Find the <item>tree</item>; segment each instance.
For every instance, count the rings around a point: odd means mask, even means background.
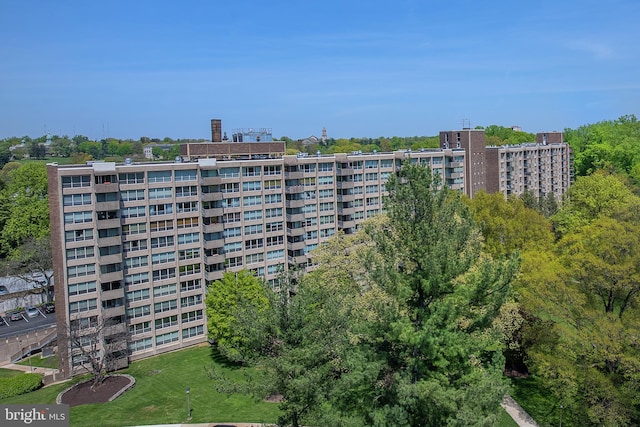
[[[231,360],[240,361],[249,356],[246,341],[242,335],[236,330],[235,325],[244,312],[258,313],[263,312],[267,309],[269,301],[259,279],[246,270],[235,272],[226,272],[221,280],[214,281],[208,288],[205,300],[208,320],[208,331],[210,339],[215,341],[222,354]]]
[[[119,368],[119,361],[127,357],[127,343],[128,333],[125,324],[116,318],[106,318],[94,316],[87,318],[72,317],[66,332],[66,338],[69,348],[71,360],[74,366],[79,366],[92,376],[92,388],[101,384],[109,372]]]
[[[497,334],[492,326],[510,290],[510,284],[517,269],[517,260],[495,261],[480,254],[480,240],[469,210],[462,202],[459,193],[441,187],[428,168],[407,164],[386,183],[390,195],[385,206],[389,219],[384,226],[370,230],[383,262],[368,266],[372,276],[394,303],[380,308],[379,321],[366,324],[369,333],[363,335],[359,350],[363,350],[364,360],[372,360],[379,368],[373,381],[366,375],[367,381],[358,384],[368,403],[358,408],[368,425],[480,425],[491,422],[506,390],[502,377],[504,362]]]
[[[48,183],[47,183],[46,166],[36,163],[28,163],[9,171],[6,176],[5,188],[0,192],[1,209],[6,213],[4,226],[0,235],[0,242],[2,246],[0,252],[9,253],[15,249],[28,238],[40,238],[49,235]]]
[[[4,274],[19,277],[26,281],[36,283],[32,293],[43,293],[45,297],[45,302],[51,302],[53,299],[53,270],[50,239],[48,235],[40,238],[29,238],[17,249],[7,263]]]

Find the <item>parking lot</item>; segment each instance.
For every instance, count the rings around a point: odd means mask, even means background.
[[[29,317],[25,311],[20,312],[19,320],[10,320],[8,315],[0,317],[0,338],[5,338],[24,333],[49,326],[55,323],[55,313],[45,314],[41,309],[36,317]]]

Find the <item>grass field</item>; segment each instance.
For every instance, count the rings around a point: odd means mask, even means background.
[[[0,378],[5,378],[12,377],[18,375],[22,373],[21,371],[12,370],[1,368],[0,369]]]
[[[187,406],[186,387],[190,388],[191,423],[229,422],[268,423],[276,422],[279,412],[277,404],[258,401],[249,396],[236,394],[228,395],[216,392],[214,381],[207,376],[205,368],[214,365],[229,381],[240,382],[245,381],[245,373],[251,370],[225,364],[216,352],[207,345],[203,345],[135,362],[121,372],[132,375],[137,381],[134,388],[110,403],[77,406],[71,409],[71,426],[116,426],[183,423],[187,421]],[[57,395],[72,384],[83,379],[78,377],[71,382],[53,385],[22,396],[0,400],[0,404],[29,403],[54,403]],[[505,412],[500,410],[498,427],[512,427],[517,426]],[[0,370],[0,375],[12,375],[4,370]]]
[[[42,358],[40,354],[35,355],[24,359],[16,363],[25,366],[30,366],[37,367],[58,369],[58,356],[54,355],[46,358]]]

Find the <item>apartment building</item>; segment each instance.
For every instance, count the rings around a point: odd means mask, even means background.
[[[98,351],[114,360],[114,367],[125,367],[130,361],[204,342],[207,334],[204,300],[206,289],[225,272],[247,269],[275,286],[280,273],[294,266],[307,269],[312,267],[311,251],[340,230],[353,234],[361,222],[382,212],[386,180],[406,161],[423,164],[441,177],[441,184],[468,194],[487,188],[486,181],[492,174],[480,174],[476,167],[468,167],[470,155],[476,159],[476,165],[486,165],[490,156],[464,144],[432,150],[314,155],[285,156],[284,143],[275,141],[225,142],[219,124],[212,122],[213,138],[224,141],[184,145],[180,148],[183,155],[174,162],[134,163],[91,162],[85,165],[48,165],[51,234],[56,282],[55,293],[61,369],[69,376],[88,361],[78,350],[64,344],[72,326],[107,324],[100,334],[101,346]],[[523,166],[505,156],[502,168]],[[565,171],[559,168],[540,169],[540,174]]]

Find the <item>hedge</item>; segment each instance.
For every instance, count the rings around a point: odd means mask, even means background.
[[[26,373],[7,378],[0,378],[0,399],[19,395],[33,391],[41,387],[42,385],[43,375],[35,373]]]

